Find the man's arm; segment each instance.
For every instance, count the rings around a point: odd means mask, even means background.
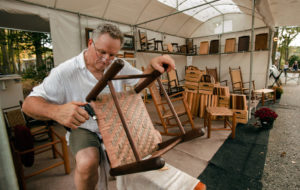
[[[63,125],[70,128],[76,128],[89,119],[89,115],[88,114],[84,109],[79,106],[83,106],[87,103],[79,102],[72,102],[65,104],[60,105],[56,104],[53,104],[48,102],[44,99],[41,97],[31,96],[26,98],[23,104],[22,109],[26,114],[36,119],[41,120],[54,120]]]

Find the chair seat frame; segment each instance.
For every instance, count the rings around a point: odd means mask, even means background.
[[[161,74],[160,72],[156,70],[149,74],[135,75],[120,75],[116,76],[119,71],[124,67],[124,63],[121,59],[117,59],[111,66],[103,76],[102,80],[98,82],[95,86],[90,92],[86,98],[87,102],[95,101],[99,93],[108,85],[114,102],[118,113],[131,148],[132,148],[136,162],[119,166],[114,168],[109,169],[112,176],[123,175],[133,173],[141,172],[163,168],[165,162],[161,155],[170,150],[179,143],[193,139],[202,135],[199,131],[195,130],[190,131],[186,133],[171,102],[159,78]],[[132,135],[125,120],[124,115],[120,107],[115,90],[113,85],[112,80],[131,79],[134,78],[146,78],[140,84],[136,86],[135,91],[136,93],[140,93],[141,91],[155,80],[159,83],[170,107],[173,113],[178,124],[180,130],[182,134],[179,136],[158,144],[158,150],[152,153],[151,157],[146,159],[142,159],[136,147],[137,147],[136,143],[133,140]]]

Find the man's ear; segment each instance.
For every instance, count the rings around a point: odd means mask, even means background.
[[[94,40],[90,39],[88,41],[88,47],[92,46],[93,41]]]

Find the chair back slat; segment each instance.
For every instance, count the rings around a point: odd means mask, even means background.
[[[9,127],[14,127],[18,125],[22,125],[25,126],[26,124],[26,122],[21,110],[22,109],[17,109],[13,110],[4,112],[5,118]]]
[[[206,74],[210,75],[214,78],[215,82],[220,82],[218,78],[217,68],[207,68],[206,66]]]

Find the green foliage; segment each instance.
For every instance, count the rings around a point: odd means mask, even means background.
[[[3,74],[19,73],[21,72],[20,68],[16,67],[17,62],[19,67],[22,61],[20,55],[21,53],[25,51],[27,55],[35,55],[36,59],[36,65],[37,69],[30,68],[27,72],[26,76],[32,76],[36,72],[37,75],[45,75],[42,73],[45,73],[43,67],[46,67],[45,64],[52,60],[45,60],[45,57],[52,56],[52,49],[48,47],[52,41],[49,33],[44,33],[30,32],[24,31],[4,29],[0,29],[0,72],[5,73]],[[49,65],[53,65],[53,63],[47,63]]]
[[[283,90],[282,87],[276,87],[275,90],[276,90],[276,94],[283,94]]]
[[[43,65],[41,65],[35,69],[35,67],[34,66],[30,66],[22,75],[22,78],[25,79],[32,79],[39,83],[43,81],[43,80],[48,74],[50,70],[50,69],[47,68],[45,64]]]
[[[289,67],[290,67],[295,63],[293,62],[298,61],[298,67],[300,62],[300,57],[296,55],[292,55],[292,57],[291,55],[288,61],[289,63]]]

